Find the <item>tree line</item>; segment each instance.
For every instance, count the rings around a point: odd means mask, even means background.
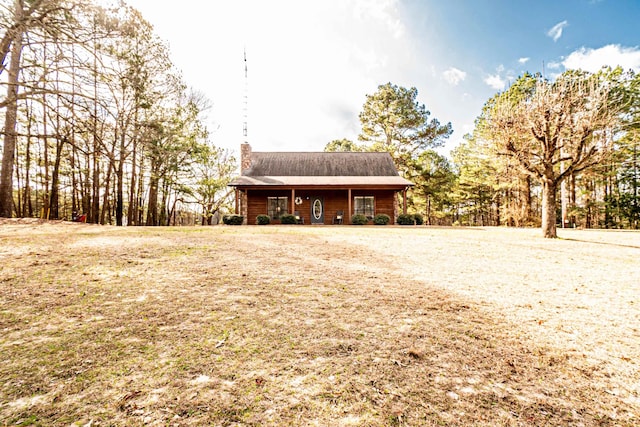
[[[210,223],[219,210],[232,203],[227,185],[236,166],[231,153],[213,145],[203,120],[210,103],[202,94],[189,89],[170,60],[168,46],[154,34],[152,26],[134,9],[119,1],[105,7],[85,0],[0,0],[0,20],[3,30],[0,41],[0,116],[2,126],[2,168],[0,172],[0,217],[39,217],[47,219],[69,219],[83,214],[87,222],[104,224],[155,225]]]
[[[226,186],[236,168],[233,154],[214,145],[203,121],[210,102],[201,94],[189,89],[171,62],[168,47],[153,32],[152,26],[134,9],[121,2],[106,7],[85,0],[0,0],[0,123],[2,127],[2,163],[0,171],[0,217],[37,217],[49,219],[71,219],[81,214],[91,223],[126,225],[159,225],[211,223],[221,210],[230,209],[232,195]],[[546,237],[555,237],[555,226],[619,228],[640,228],[639,104],[640,76],[618,68],[592,73],[570,70],[552,80],[527,73],[485,103],[471,134],[447,157],[439,151],[453,131],[450,123],[442,124],[417,100],[418,90],[386,83],[367,96],[359,117],[362,127],[358,142],[336,139],[325,146],[326,151],[389,151],[402,175],[416,184],[408,196],[412,211],[423,214],[427,224],[542,226]]]
[[[453,132],[450,124],[443,125],[436,119],[430,119],[426,107],[416,101],[418,91],[390,84],[380,85],[374,95],[368,95],[360,115],[362,130],[357,143],[346,139],[332,141],[325,146],[325,151],[390,151],[401,175],[415,183],[408,200],[414,212],[424,214],[426,224],[451,225],[541,226],[545,237],[556,237],[556,227],[615,228],[640,229],[640,77],[632,71],[604,68],[598,73],[570,70],[553,79],[527,73],[519,78],[506,90],[497,94],[486,102],[471,134],[465,135],[464,142],[454,149],[450,159],[436,151]]]

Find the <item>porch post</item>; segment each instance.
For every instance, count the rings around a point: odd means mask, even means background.
[[[407,215],[407,188],[405,187],[403,191],[403,214]]]
[[[348,191],[348,211],[346,217],[346,222],[347,224],[351,224],[352,200],[352,195],[351,188],[349,188]]]
[[[245,215],[245,220],[248,220],[248,216],[249,210],[248,212],[249,203],[249,199],[248,192],[249,194],[249,189],[244,190],[244,195],[241,201],[240,205],[241,215]]]
[[[290,214],[294,214],[295,210],[295,188],[292,188],[291,191],[291,200],[290,204],[291,208]]]
[[[239,191],[237,187],[235,189],[235,214],[239,214]]]

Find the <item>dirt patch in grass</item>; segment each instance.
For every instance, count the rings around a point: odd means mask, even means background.
[[[189,228],[117,228],[75,224],[4,221],[0,228],[0,425],[313,425],[372,426],[395,425],[638,425],[640,414],[640,233],[561,230],[559,240],[543,240],[538,230],[393,227],[350,227],[268,226]]]

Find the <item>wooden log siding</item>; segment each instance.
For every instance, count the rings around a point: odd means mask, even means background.
[[[318,152],[253,152],[248,144],[242,144],[242,162],[241,175],[228,184],[239,190],[236,194],[240,201],[236,206],[246,218],[246,224],[255,224],[257,215],[268,214],[268,197],[287,197],[287,210],[291,213],[298,211],[306,224],[311,224],[311,197],[322,197],[324,208],[324,224],[332,224],[338,210],[344,212],[343,223],[349,224],[355,207],[354,198],[360,196],[371,196],[375,197],[374,214],[385,214],[395,221],[399,208],[396,195],[401,194],[404,200],[402,208],[406,213],[406,189],[414,184],[400,176],[389,153],[381,152],[338,152],[334,153]],[[301,198],[302,204],[295,205],[295,198]]]
[[[261,190],[250,190],[249,193],[247,208],[247,224],[255,224],[257,215],[268,215],[268,197],[284,197],[291,198],[291,190],[273,190],[269,191]],[[290,210],[290,201],[289,199],[287,205]],[[293,213],[292,211],[287,213]],[[279,222],[278,220],[273,222]]]
[[[311,223],[311,204],[310,199],[315,196],[323,197],[324,213],[324,224],[332,224],[338,210],[342,210],[344,214],[344,223],[348,224],[353,213],[354,205],[353,198],[357,196],[374,196],[375,200],[374,214],[388,214],[392,222],[395,222],[396,190],[368,190],[364,189],[350,190],[312,190],[275,189],[271,190],[250,190],[248,195],[247,224],[255,224],[257,215],[268,214],[268,197],[286,197],[291,198],[293,194],[302,199],[301,205],[295,205],[295,200],[288,200],[289,212],[299,211],[306,225]],[[280,223],[277,219],[273,223]],[[351,200],[348,198],[351,193]]]

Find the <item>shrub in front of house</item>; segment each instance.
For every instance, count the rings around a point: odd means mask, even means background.
[[[373,223],[376,225],[386,225],[390,222],[390,218],[388,215],[384,214],[378,214],[374,216]]]
[[[368,223],[368,220],[366,216],[361,214],[356,214],[351,217],[351,224],[356,225],[364,225]]]
[[[282,224],[296,224],[296,219],[295,215],[291,214],[284,214],[280,216],[281,225]]]
[[[236,214],[231,214],[229,215],[224,215],[223,218],[223,223],[227,225],[242,225],[245,216]]]
[[[260,214],[262,215],[257,215],[256,220],[256,224],[259,225],[266,225],[270,224],[270,218],[268,215]]]
[[[424,218],[422,214],[416,213],[415,215],[414,213],[414,218],[416,226],[417,225],[423,225],[424,223]]]
[[[400,214],[397,219],[397,223],[400,225],[413,225],[415,224],[415,220],[414,215],[410,214]]]

